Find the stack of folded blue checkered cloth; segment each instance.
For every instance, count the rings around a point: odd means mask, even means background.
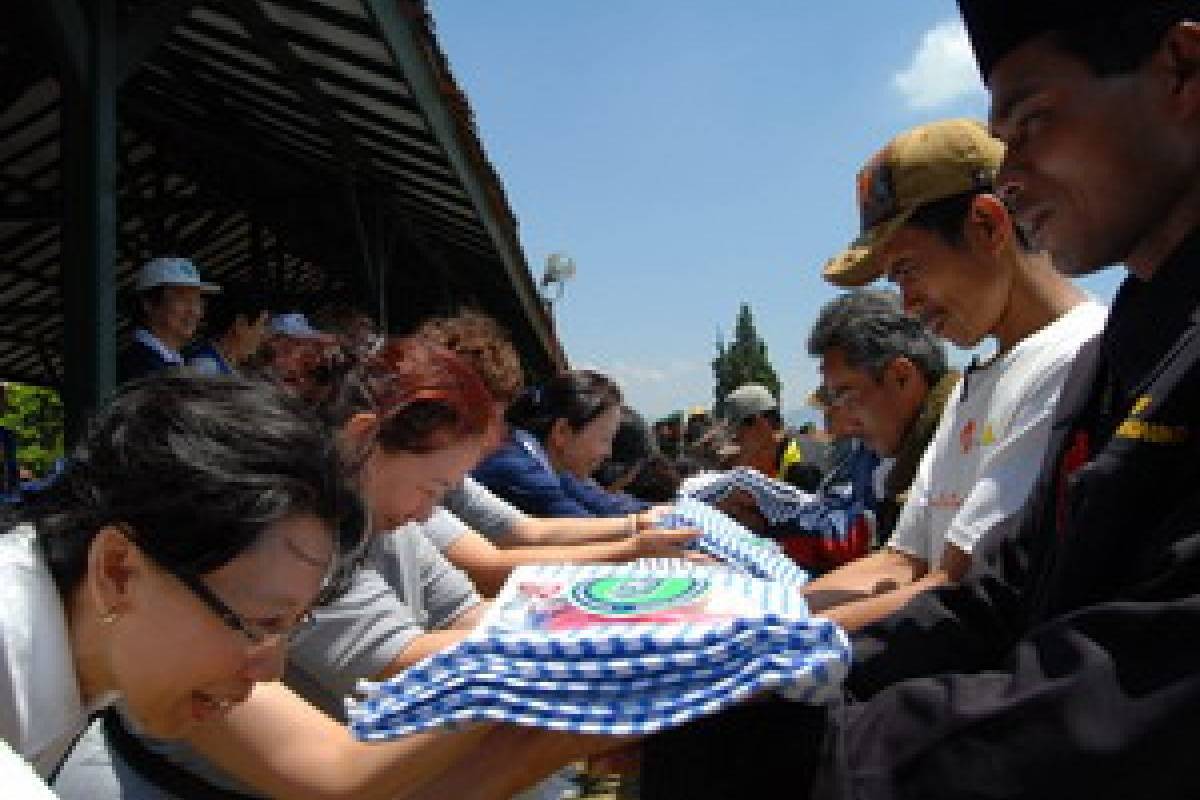
[[[814,508],[821,506],[821,496],[801,490],[787,483],[769,478],[753,468],[739,467],[720,473],[706,473],[685,483],[681,495],[709,503],[717,503],[736,490],[743,490],[753,497],[760,512],[771,525],[780,525],[809,514]]]
[[[499,721],[563,731],[620,735],[645,734],[677,726],[765,690],[781,689],[787,698],[818,703],[837,692],[849,664],[849,642],[839,627],[824,619],[809,618],[804,601],[791,585],[757,580],[719,567],[691,567],[685,571],[656,572],[612,565],[520,567],[512,574],[481,627],[464,641],[386,682],[361,684],[364,698],[347,702],[351,731],[360,740],[385,740],[441,726],[478,721]]]
[[[665,528],[698,528],[703,533],[690,545],[695,549],[710,555],[723,563],[757,578],[783,582],[798,586],[807,583],[809,575],[785,554],[775,541],[754,534],[732,518],[698,500],[685,498],[676,503],[669,512],[660,517],[658,525]]]

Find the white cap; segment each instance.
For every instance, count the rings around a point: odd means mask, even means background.
[[[168,285],[197,287],[204,293],[216,293],[222,291],[219,285],[203,282],[195,265],[189,259],[178,257],[159,257],[146,262],[139,271],[136,283],[136,291],[143,292],[158,286]]]
[[[275,334],[300,338],[313,338],[321,336],[321,332],[313,327],[303,313],[295,312],[291,313],[279,314],[272,316],[268,324],[269,330]]]
[[[779,409],[778,403],[767,387],[760,384],[752,383],[742,385],[728,394],[725,399],[725,418],[730,424],[739,425],[745,420],[755,415],[771,410]]]

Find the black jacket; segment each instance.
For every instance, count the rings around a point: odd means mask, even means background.
[[[1200,770],[1194,768],[1195,743],[1200,740],[1200,303],[1200,237],[1197,233],[1150,280],[1127,279],[1112,308],[1093,377],[1081,359],[1066,388],[1038,490],[1019,523],[986,539],[972,571],[961,585],[926,594],[856,638],[856,662],[849,685],[854,698],[836,713],[818,796],[868,798],[1019,798],[1068,797],[1155,798],[1200,796]]]
[[[643,778],[644,798],[778,796],[868,800],[962,798],[1101,798],[1151,800],[1200,797],[1196,751],[1200,736],[1200,290],[1200,236],[1198,231],[1146,282],[1129,277],[1116,299],[1103,337],[1082,350],[1064,389],[1041,478],[1021,518],[987,536],[976,549],[974,566],[960,585],[929,592],[854,638],[855,659],[844,704],[825,710],[765,702],[736,709],[648,742]]]

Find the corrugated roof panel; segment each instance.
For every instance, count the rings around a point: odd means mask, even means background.
[[[260,70],[248,69],[245,65],[223,58],[209,50],[196,47],[188,48],[164,46],[159,56],[160,68],[174,79],[180,78],[179,66],[187,65],[189,76],[197,68],[210,74],[218,75],[224,81],[232,82],[236,86],[243,84],[250,85],[265,97],[272,98],[276,104],[286,107],[311,118],[311,113],[305,109],[302,101],[287,87]],[[164,55],[174,57],[167,60]],[[227,83],[223,88],[230,88]]]
[[[443,122],[434,131],[408,85],[399,61],[393,55],[376,18],[357,0],[202,0],[131,75],[119,92],[117,287],[128,292],[140,261],[164,248],[196,257],[212,277],[264,279],[287,296],[325,297],[361,283],[357,238],[343,197],[361,193],[365,219],[398,235],[405,270],[419,268],[424,256],[465,275],[482,268],[490,279],[502,250],[509,258],[511,217],[498,181],[479,145],[469,110],[432,35],[422,0],[395,0],[434,76],[441,94],[423,99],[437,115],[449,111],[455,125],[449,138]],[[40,77],[58,68],[37,35],[7,35],[0,28],[0,70],[15,46],[21,49],[12,73],[32,82],[25,91],[6,89],[0,110],[0,199],[12,206],[26,203],[30,221],[0,223],[0,303],[38,313],[13,326],[0,319],[0,375],[45,374],[46,359],[58,370],[62,318],[58,306],[62,236],[53,199],[61,195],[59,93],[55,81]],[[119,18],[133,27],[141,13],[162,10],[161,0],[117,0]],[[497,291],[526,292],[525,283],[501,281]],[[500,299],[496,308],[515,309],[522,303]],[[489,205],[476,208],[480,195],[480,182]],[[465,184],[460,146],[467,151]],[[39,58],[50,64],[45,73],[38,73]],[[490,219],[499,209],[500,229]]]
[[[367,95],[361,90],[339,85],[331,81],[328,73],[322,72],[315,80],[324,93],[335,102],[340,115],[355,114],[360,117],[372,117],[382,122],[387,129],[405,133],[412,145],[424,149],[427,154],[440,158],[443,154],[429,136],[422,117],[413,111],[390,104],[384,99]]]
[[[247,63],[265,72],[278,72],[276,65],[270,60],[247,48],[238,47],[236,42],[231,43],[217,32],[196,26],[177,29],[172,39],[164,46],[176,46],[182,49],[198,49],[202,46],[212,53],[236,63]]]
[[[228,34],[244,39],[249,44],[251,38],[250,34],[239,20],[208,6],[198,5],[191,11],[182,28],[183,30],[193,27],[195,23],[201,23],[220,30]],[[179,32],[181,28],[177,28],[175,33]]]
[[[328,73],[341,75],[356,82],[381,90],[399,94],[407,98],[411,98],[411,94],[406,84],[397,79],[397,71],[393,65],[382,65],[366,59],[359,59],[356,54],[337,49],[324,40],[305,38],[291,42],[291,48],[306,61]]]
[[[362,19],[367,21],[368,18],[364,8],[362,7],[361,0],[303,0],[303,4],[307,6],[321,6],[335,12]],[[291,1],[295,4],[295,0]]]
[[[334,46],[355,53],[360,57],[375,61],[383,68],[391,64],[391,54],[377,36],[346,27],[334,27],[305,13],[300,9],[281,5],[265,0],[260,0],[260,5],[269,17],[286,32],[289,42],[303,36],[314,38],[322,38]]]

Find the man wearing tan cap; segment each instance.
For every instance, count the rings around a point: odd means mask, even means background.
[[[811,604],[852,631],[897,609],[919,592],[962,578],[977,542],[998,524],[1017,515],[1032,490],[1036,472],[1025,465],[1038,462],[1047,445],[1053,411],[1068,370],[1082,344],[1098,335],[1106,313],[1054,269],[1046,255],[1028,251],[991,182],[1003,159],[1003,147],[976,121],[959,119],[926,124],[899,135],[865,165],[858,178],[862,235],[824,268],[827,280],[844,287],[857,286],[885,276],[901,290],[906,311],[959,347],[972,348],[992,336],[997,352],[981,364],[972,364],[954,390],[921,462],[894,530],[883,549],[826,574],[805,587]],[[854,412],[857,392],[831,395]],[[826,382],[837,386],[838,375],[826,375]]]

